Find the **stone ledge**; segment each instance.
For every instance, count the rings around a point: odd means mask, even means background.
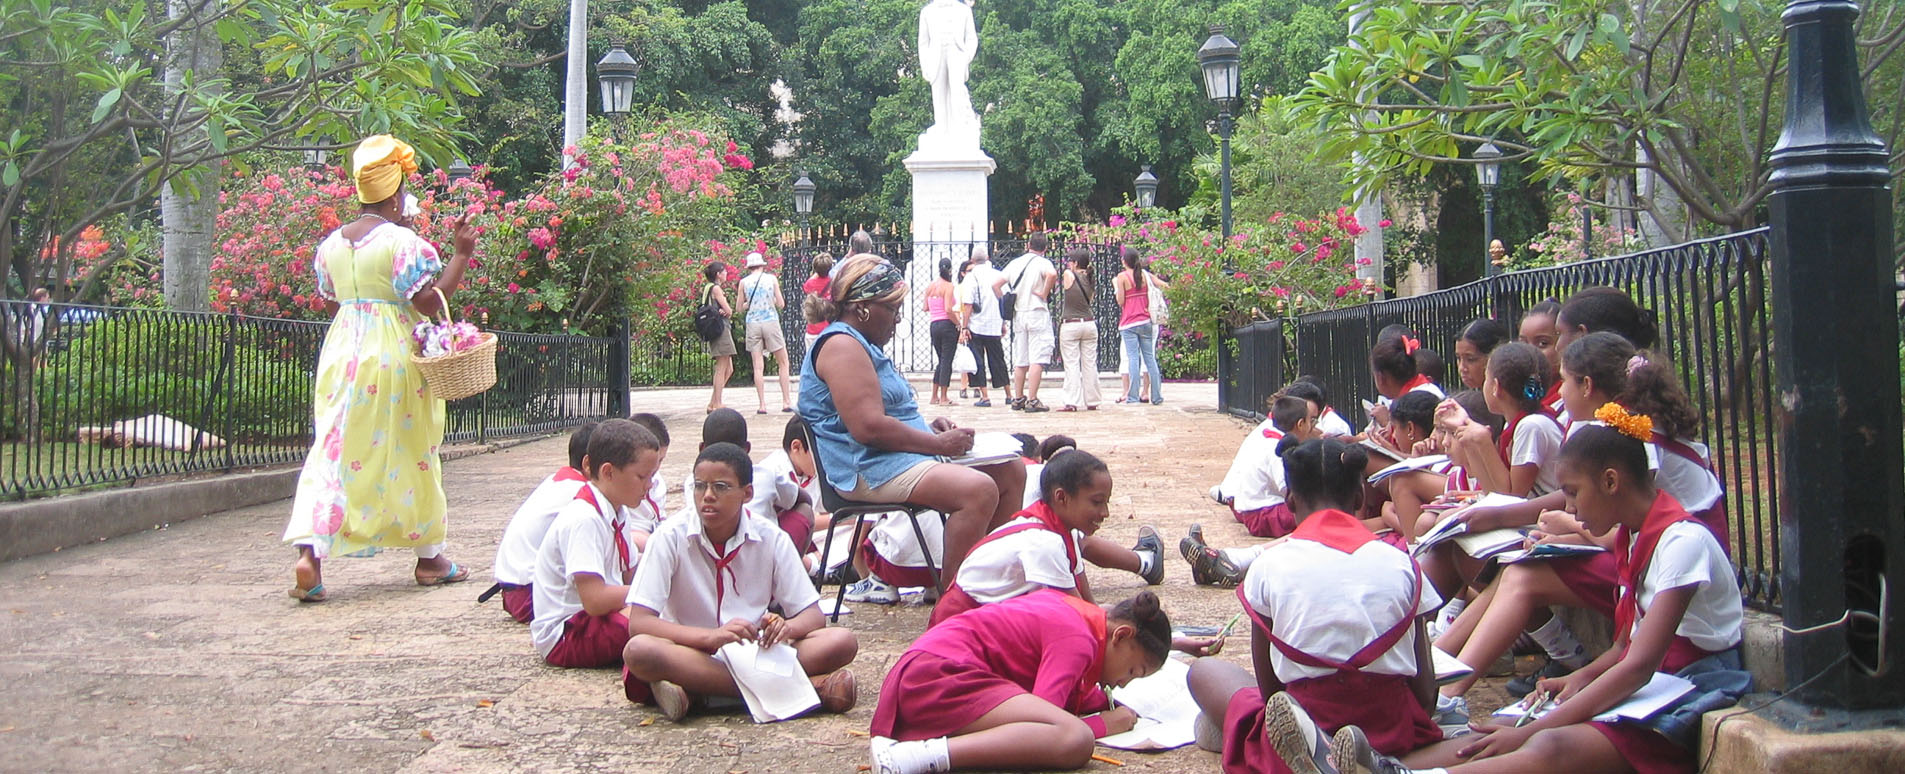
[[[213,476],[146,486],[137,486],[0,505],[0,561],[7,561],[157,528],[201,516],[290,498],[295,491],[300,466],[292,465],[264,470]],[[537,435],[476,445],[463,445],[442,449],[442,459],[446,462],[541,440],[549,436]]]
[[[1711,762],[1701,771],[1722,772],[1751,772],[1767,774],[1845,774],[1905,771],[1905,730],[1894,729],[1848,731],[1828,733],[1794,733],[1767,717],[1735,708],[1707,713],[1703,719],[1701,758]],[[1759,706],[1766,698],[1757,693],[1746,700],[1747,706]],[[1905,715],[1895,714],[1894,723],[1905,723]]]

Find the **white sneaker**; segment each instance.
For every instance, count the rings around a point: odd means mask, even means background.
[[[868,577],[849,586],[845,593],[845,599],[850,602],[888,605],[897,604],[900,600],[900,594],[896,588],[885,583],[874,577]]]
[[[892,754],[892,748],[897,742],[890,738],[875,736],[871,738],[870,759],[871,765],[869,774],[902,774],[902,770]]]

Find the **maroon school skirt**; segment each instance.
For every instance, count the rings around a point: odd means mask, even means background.
[[[1364,732],[1375,750],[1397,757],[1442,740],[1443,736],[1410,687],[1409,678],[1395,675],[1339,672],[1329,676],[1296,681],[1286,688],[1324,732],[1332,735],[1343,726],[1356,725]],[[1227,774],[1290,774],[1290,770],[1273,748],[1264,728],[1266,709],[1265,698],[1257,687],[1240,690],[1228,703],[1223,722],[1222,770]]]
[[[956,662],[938,655],[921,651],[908,651],[901,656],[888,673],[882,686],[870,729],[873,735],[904,741],[921,740],[949,736],[965,728],[1001,704],[1028,691],[1018,685],[974,666]]]
[[[1250,534],[1257,537],[1273,538],[1285,536],[1295,529],[1296,521],[1292,512],[1286,503],[1280,503],[1276,505],[1245,511],[1239,511],[1232,505],[1234,517],[1246,527]]]
[[[511,585],[504,585],[501,595],[504,610],[517,622],[525,624],[530,623],[533,619],[533,587],[528,585],[517,586]]]
[[[1589,723],[1610,741],[1625,761],[1639,774],[1693,774],[1696,762],[1692,751],[1675,743],[1654,729],[1637,723],[1601,722],[1597,721]]]
[[[925,567],[917,567],[898,565],[889,561],[876,551],[870,538],[862,541],[860,549],[871,574],[886,584],[897,587],[931,587],[935,585],[931,570]]]
[[[1585,557],[1563,557],[1546,560],[1546,565],[1551,568],[1565,585],[1583,600],[1585,607],[1609,618],[1613,618],[1619,594],[1617,579],[1617,559],[1612,551],[1594,553]]]

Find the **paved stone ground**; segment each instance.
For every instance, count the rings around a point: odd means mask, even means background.
[[[524,627],[509,620],[496,601],[478,606],[501,530],[521,498],[565,457],[564,440],[551,439],[449,463],[446,482],[452,511],[450,557],[472,568],[474,582],[431,590],[414,586],[408,552],[330,562],[325,570],[331,601],[302,607],[286,597],[293,553],[279,542],[286,502],[214,515],[165,529],[0,565],[0,771],[300,770],[467,772],[606,770],[693,772],[851,772],[866,759],[865,731],[886,668],[925,625],[926,608],[860,605],[844,620],[860,637],[860,705],[853,712],[757,727],[742,714],[703,716],[677,726],[625,701],[613,671],[551,669],[537,659]],[[1113,516],[1100,534],[1132,541],[1140,524],[1157,524],[1173,550],[1161,593],[1175,622],[1219,625],[1236,609],[1233,591],[1194,587],[1174,544],[1192,522],[1203,522],[1211,542],[1221,546],[1252,540],[1204,491],[1222,476],[1247,424],[1216,413],[1214,386],[1167,384],[1163,407],[1108,405],[1096,412],[1021,415],[1002,408],[952,407],[945,415],[983,430],[1068,433],[1109,462],[1115,477]],[[697,445],[705,391],[637,392],[634,406],[665,417],[676,443],[661,472],[680,481]],[[1215,772],[1217,756],[1187,748],[1156,755],[1113,752],[1128,771]],[[1100,601],[1117,600],[1144,587],[1135,575],[1092,569],[1091,583]],[[784,414],[754,421],[751,438],[761,454],[778,444]],[[1234,638],[1226,658],[1247,664],[1247,641]],[[730,405],[746,407],[752,394],[730,391]]]

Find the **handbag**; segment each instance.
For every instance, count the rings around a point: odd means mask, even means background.
[[[1146,284],[1147,292],[1147,309],[1153,323],[1160,327],[1168,325],[1170,312],[1168,303],[1160,288],[1155,281],[1155,276],[1146,272],[1149,280]]]
[[[704,292],[704,300],[697,310],[694,317],[694,325],[696,333],[703,341],[712,342],[719,338],[729,327],[728,319],[721,311],[719,305],[714,303],[712,299],[713,285]]]

